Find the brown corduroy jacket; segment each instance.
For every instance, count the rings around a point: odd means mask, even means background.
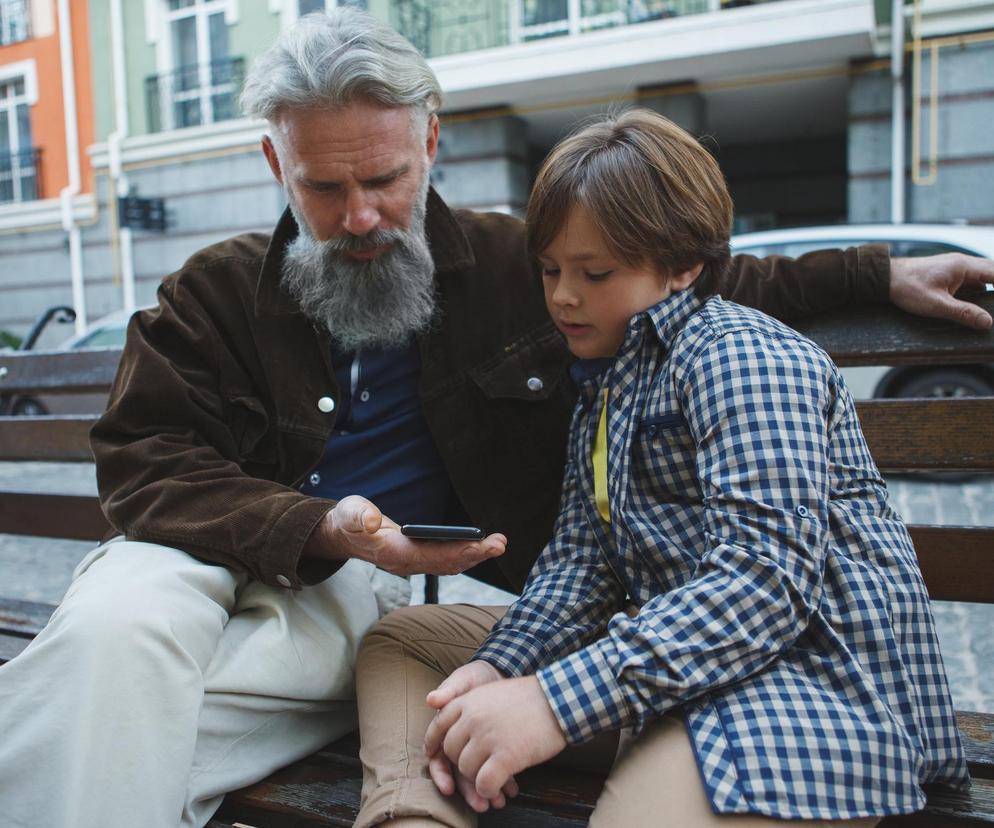
[[[207,562],[235,568],[273,586],[282,575],[294,588],[326,578],[336,570],[335,563],[300,557],[305,541],[334,503],[303,494],[298,488],[321,459],[336,416],[318,409],[320,397],[340,398],[330,360],[330,337],[313,326],[279,285],[283,250],[298,228],[287,212],[272,234],[245,234],[199,251],[160,285],[158,307],[140,312],[132,320],[110,402],[91,434],[102,506],[113,527],[131,539],[175,546]],[[508,216],[451,210],[431,191],[426,226],[435,266],[440,310],[432,329],[419,338],[422,367],[419,391],[426,419],[462,507],[474,523],[508,535],[507,553],[474,574],[503,588],[520,589],[535,558],[551,535],[558,504],[568,425],[575,394],[568,372],[570,355],[546,313],[536,264],[527,256],[522,222]],[[787,321],[850,302],[883,302],[888,294],[889,264],[885,247],[808,254],[800,259],[736,257],[727,275],[711,288],[726,298],[755,307]]]

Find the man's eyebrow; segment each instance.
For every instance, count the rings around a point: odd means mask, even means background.
[[[390,183],[404,175],[410,170],[410,163],[405,163],[383,174],[363,179],[359,179],[359,183],[365,186],[376,186]],[[321,191],[333,190],[341,186],[342,182],[336,180],[304,178],[301,183],[309,189]]]

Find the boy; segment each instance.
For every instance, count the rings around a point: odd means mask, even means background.
[[[441,794],[459,791],[475,811],[502,804],[515,790],[513,774],[602,734],[627,733],[590,825],[720,825],[736,814],[735,825],[770,825],[793,819],[870,826],[887,814],[913,812],[924,804],[923,784],[967,785],[968,779],[926,595],[911,542],[864,443],[851,397],[829,357],[797,333],[762,314],[709,296],[727,261],[731,203],[718,166],[691,136],[655,113],[636,110],[580,131],[555,147],[539,174],[528,205],[529,245],[542,263],[547,307],[575,356],[580,399],[574,413],[560,518],[521,595],[472,657],[427,697],[436,712],[423,741],[431,775]],[[421,824],[401,817],[427,816],[423,824],[465,824],[419,794],[418,810],[401,801],[375,812],[376,788],[368,785],[359,824]],[[413,648],[394,676],[452,669]],[[464,623],[467,610],[441,607],[430,611]],[[376,636],[366,646],[375,661]]]

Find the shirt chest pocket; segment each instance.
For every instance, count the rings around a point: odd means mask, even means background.
[[[633,462],[640,485],[653,497],[662,500],[685,500],[698,491],[696,468],[696,448],[684,418],[679,411],[665,411],[644,416],[637,429],[633,447]]]

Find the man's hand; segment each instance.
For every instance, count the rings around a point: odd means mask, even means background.
[[[956,299],[954,294],[963,287],[982,290],[985,284],[994,284],[994,261],[958,253],[951,253],[919,258],[899,258],[891,260],[890,299],[895,305],[910,313],[953,321],[970,328],[984,330],[992,326],[991,315],[974,304]]]
[[[406,577],[415,574],[454,575],[464,571],[487,559],[503,554],[507,541],[502,534],[492,534],[479,541],[435,541],[413,540],[401,534],[399,526],[387,517],[370,501],[358,496],[348,496],[339,501],[312,533],[304,549],[304,556],[343,560],[354,557],[365,560],[390,573]]]
[[[484,684],[456,697],[441,710],[429,726],[425,739],[425,753],[432,757],[441,749],[466,779],[472,781],[477,794],[488,801],[493,800],[516,773],[552,758],[566,746],[566,741],[535,675]]]

